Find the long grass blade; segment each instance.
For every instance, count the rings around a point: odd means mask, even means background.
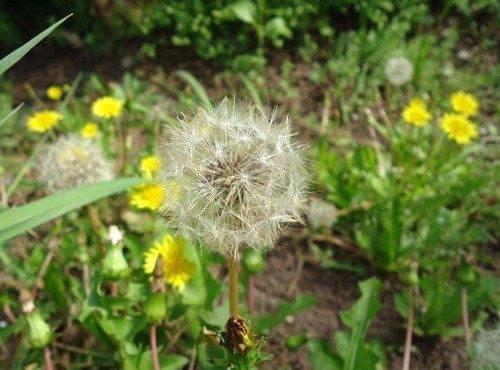
[[[68,15],[43,31],[26,43],[6,56],[0,60],[0,76],[5,72],[22,58],[34,47],[52,32],[62,23],[67,19],[73,15],[71,14]]]
[[[81,187],[67,191],[58,193],[22,206],[6,210],[0,214],[0,245],[7,240],[13,237],[21,234],[33,228],[69,212],[100,199],[125,190],[144,181],[140,178],[122,178],[111,181],[108,181]]]
[[[205,89],[201,83],[190,73],[182,70],[177,72],[177,75],[181,78],[190,86],[193,91],[194,95],[199,99],[202,104],[208,108],[213,106],[212,102],[207,94]]]
[[[21,103],[15,108],[6,116],[4,118],[0,119],[0,126],[1,126],[5,123],[12,117],[23,107],[24,103]]]

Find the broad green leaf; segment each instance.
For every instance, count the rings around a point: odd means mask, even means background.
[[[67,19],[72,16],[72,13],[57,22],[43,31],[26,43],[6,56],[0,60],[0,76],[16,63],[25,55],[35,46],[46,37],[53,31],[62,23]]]
[[[231,9],[235,16],[240,20],[246,23],[252,24],[254,21],[256,10],[256,5],[252,1],[246,0],[241,0],[231,5]]]
[[[305,295],[298,295],[294,302],[289,302],[281,303],[277,313],[270,315],[266,315],[258,317],[254,320],[255,327],[258,332],[266,331],[284,322],[287,316],[296,314],[311,307],[316,303],[316,299],[311,295]]]
[[[212,102],[209,97],[201,83],[190,73],[186,71],[177,71],[177,75],[183,79],[192,89],[194,94],[204,106],[208,108],[213,106]]]
[[[186,357],[180,355],[174,354],[165,354],[167,355],[160,354],[159,359],[161,370],[178,370],[183,368],[189,361]],[[149,370],[153,368],[152,364],[151,355],[151,351],[147,350],[141,354],[140,361],[137,370]]]
[[[353,329],[351,334],[347,353],[343,356],[345,359],[344,370],[354,370],[356,367],[358,352],[364,351],[364,345],[363,341],[370,323],[381,306],[378,296],[382,286],[381,281],[375,278],[371,278],[359,283],[359,287],[361,292],[361,296],[350,310],[341,315],[342,321]]]
[[[100,199],[125,190],[144,181],[139,178],[121,178],[112,181],[108,181],[84,186],[64,192],[60,192],[55,194],[22,206],[10,209],[1,213],[0,218],[0,244],[13,237],[21,234],[33,228],[60,216],[66,213],[74,210]]]
[[[266,34],[274,38],[284,37],[285,38],[291,38],[292,36],[292,31],[288,28],[284,19],[280,17],[276,17],[272,19],[266,24]]]

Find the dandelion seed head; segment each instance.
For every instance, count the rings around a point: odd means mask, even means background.
[[[500,364],[500,326],[498,323],[495,328],[480,331],[473,344],[473,359],[471,368],[475,370],[491,370],[498,369],[498,364]]]
[[[253,248],[259,250],[273,246],[281,230],[287,223],[299,221],[306,204],[307,179],[300,147],[294,142],[288,119],[278,120],[276,112],[270,113],[252,106],[240,106],[225,100],[218,106],[211,109],[200,109],[191,117],[182,118],[179,126],[168,128],[161,150],[163,169],[160,177],[164,184],[167,201],[163,204],[163,210],[172,224],[181,233],[190,235],[201,241],[205,246],[227,257],[239,258],[241,248]],[[172,182],[177,186],[175,199],[170,199],[168,187],[172,188]]]
[[[394,85],[398,86],[403,85],[410,81],[413,75],[413,64],[405,57],[399,56],[397,57],[393,57],[389,59],[385,67],[385,74],[389,81]]]
[[[83,185],[95,183],[101,181],[111,180],[114,177],[111,163],[105,158],[103,153],[99,146],[94,142],[72,135],[62,136],[53,143],[47,145],[40,156],[37,168],[38,175],[40,180],[45,183],[48,192],[53,193],[57,191],[73,188]]]

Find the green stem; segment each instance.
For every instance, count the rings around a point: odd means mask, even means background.
[[[238,283],[239,283],[238,279],[239,267],[240,269],[239,262],[235,259],[230,257],[228,260],[229,278],[229,300],[230,316],[239,316],[238,297]]]

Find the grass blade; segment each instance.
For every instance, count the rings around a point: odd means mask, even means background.
[[[207,94],[205,89],[201,83],[190,73],[186,71],[177,71],[177,75],[187,83],[192,89],[194,94],[200,101],[205,107],[209,108],[213,106],[212,102]]]
[[[262,101],[256,87],[255,86],[245,75],[241,74],[239,79],[241,79],[243,84],[248,92],[250,96],[253,101],[257,106],[262,107]]]
[[[70,14],[57,22],[43,31],[26,43],[6,56],[0,60],[0,76],[16,63],[23,57],[34,47],[58,27],[62,23],[73,14]]]
[[[77,88],[80,83],[82,78],[82,74],[80,73],[79,73],[73,82],[69,90],[60,106],[61,111],[62,110],[67,107],[67,106],[69,102],[74,96]]]
[[[100,199],[125,190],[142,182],[142,178],[122,178],[111,181],[107,181],[81,187],[67,191],[58,193],[22,206],[6,210],[0,214],[0,244],[13,237],[22,234],[28,230],[40,225],[64,214]]]
[[[0,119],[0,126],[1,126],[5,123],[12,117],[21,109],[24,104],[25,103],[21,103],[15,108],[6,116],[4,118]]]

